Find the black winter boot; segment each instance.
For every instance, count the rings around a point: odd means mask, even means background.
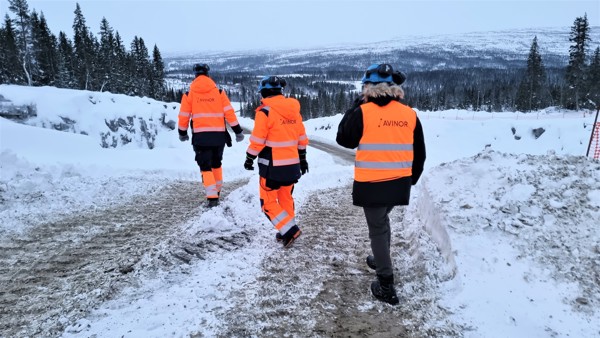
[[[378,280],[371,282],[371,288],[372,294],[379,300],[387,303],[393,305],[397,305],[399,302],[394,286],[393,282],[393,278],[380,278],[378,275]]]
[[[208,208],[212,208],[218,206],[219,204],[219,200],[217,199],[208,199],[207,206]]]
[[[302,233],[298,226],[296,225],[295,225],[289,229],[286,233],[281,236],[281,241],[282,243],[285,248],[289,248],[294,242],[301,234]],[[276,235],[276,238],[279,242],[279,240]]]

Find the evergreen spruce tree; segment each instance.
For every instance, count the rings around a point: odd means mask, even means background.
[[[589,89],[588,100],[592,108],[599,109],[600,107],[600,47],[597,47],[592,57],[591,63],[589,69]]]
[[[128,94],[131,81],[129,69],[129,59],[128,54],[118,31],[115,34],[115,61],[112,65],[113,76],[114,82],[111,87],[116,91],[114,92]]]
[[[21,66],[25,75],[26,82],[29,86],[33,85],[31,74],[32,64],[31,46],[32,44],[30,18],[27,0],[8,0],[9,4],[9,10],[13,12],[16,16],[15,24],[16,22],[16,39],[19,50]]]
[[[99,90],[102,91],[107,90],[114,91],[113,87],[115,87],[115,82],[113,70],[116,66],[117,58],[116,47],[117,49],[116,41],[114,36],[112,27],[109,24],[107,19],[103,17],[100,26],[100,30],[99,51],[97,59],[97,71],[100,84]]]
[[[160,100],[164,99],[165,91],[164,82],[165,78],[164,63],[160,52],[157,46],[155,44],[153,49],[152,66],[152,80],[150,93],[150,97]]]
[[[146,47],[143,39],[135,36],[131,46],[131,55],[133,63],[133,74],[134,82],[133,95],[142,96],[149,96],[150,90],[151,67],[149,59],[148,49]]]
[[[99,72],[98,71],[98,52],[100,48],[100,44],[98,40],[92,31],[89,31],[89,36],[88,40],[90,43],[90,50],[92,51],[91,56],[91,83],[90,90],[99,90],[102,84]]]
[[[77,2],[75,12],[74,11],[75,17],[73,25],[74,35],[75,77],[78,83],[78,89],[92,90],[94,79],[94,61],[95,49],[94,42],[87,26],[79,4]]]
[[[31,78],[31,85],[34,86],[39,85],[40,75],[40,71],[38,62],[37,57],[39,53],[39,47],[36,40],[36,30],[39,26],[40,22],[36,11],[34,9],[30,15],[30,27],[31,41],[30,45],[31,61],[31,68],[30,66],[29,71]]]
[[[77,82],[75,78],[75,69],[76,65],[74,61],[74,48],[72,42],[67,37],[65,33],[61,31],[59,34],[57,64],[58,62],[58,74],[56,82],[56,87],[67,88],[77,88]]]
[[[129,95],[140,96],[142,92],[137,77],[140,72],[140,68],[137,63],[139,51],[139,37],[135,36],[130,46],[130,50],[128,59],[129,63],[128,68],[128,72],[130,75],[131,82],[131,86],[129,89]]]
[[[15,84],[25,84],[25,75],[23,71],[19,50],[16,39],[16,33],[13,27],[12,21],[8,15],[6,15],[3,27],[0,34],[0,44],[3,48],[0,48],[0,83]]]
[[[348,104],[348,100],[345,89],[341,88],[339,92],[335,101],[336,102],[333,114],[342,113],[346,111],[347,109]]]
[[[547,92],[546,81],[546,73],[540,53],[537,40],[537,36],[535,36],[532,43],[527,61],[527,66],[526,71],[517,91],[516,104],[517,110],[526,112],[539,109],[545,106],[547,102],[545,93]]]
[[[48,27],[43,13],[41,13],[39,19],[37,19],[37,15],[33,11],[32,16],[33,55],[35,60],[36,79],[35,84],[40,85],[55,85],[58,75],[58,66],[57,43],[56,37],[51,33]]]
[[[569,40],[573,43],[570,47],[569,52],[569,61],[566,72],[566,81],[568,86],[567,91],[567,100],[566,104],[567,108],[579,110],[583,98],[586,92],[586,86],[587,82],[586,77],[587,68],[586,63],[586,54],[590,39],[589,34],[589,24],[587,18],[587,14],[583,17],[577,17],[572,27]]]

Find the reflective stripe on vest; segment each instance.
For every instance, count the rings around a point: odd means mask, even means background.
[[[274,148],[289,147],[298,145],[298,141],[297,140],[281,142],[276,142],[268,140],[266,142],[266,146],[268,146]]]
[[[224,113],[197,113],[193,114],[192,118],[196,118],[209,117],[217,117],[224,118]]]
[[[405,150],[412,151],[413,149],[413,144],[359,144],[357,150]]]
[[[264,144],[266,143],[266,139],[262,138],[258,138],[258,137],[252,135],[250,138],[250,140],[255,142],[259,144]]]
[[[411,108],[393,100],[388,105],[381,107],[373,103],[361,104],[361,109],[363,113],[363,134],[356,152],[355,169],[355,180],[359,182],[367,182],[384,181],[412,175],[413,147],[413,136],[416,123],[416,113]]]

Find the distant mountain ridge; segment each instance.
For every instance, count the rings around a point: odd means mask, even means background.
[[[368,64],[378,62],[387,62],[409,71],[419,71],[449,68],[467,68],[471,67],[492,68],[505,68],[524,67],[533,38],[537,36],[543,61],[547,67],[564,67],[568,63],[570,27],[555,28],[537,28],[439,35],[408,35],[385,41],[363,44],[342,45],[316,48],[304,48],[275,51],[215,52],[173,55],[164,58],[167,70],[189,69],[190,65],[196,62],[208,62],[214,70],[221,72],[249,72],[290,73],[300,70],[361,70]],[[590,27],[590,55],[596,47],[600,46],[600,26]]]

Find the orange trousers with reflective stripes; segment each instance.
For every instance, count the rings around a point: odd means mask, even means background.
[[[287,186],[283,186],[278,189],[271,189],[266,186],[266,179],[260,176],[260,192],[261,208],[273,225],[283,236],[295,223],[294,201],[292,195],[294,185]]]
[[[203,185],[205,189],[207,199],[208,198],[218,198],[223,184],[223,174],[222,167],[218,168],[214,168],[210,171],[201,171]]]

